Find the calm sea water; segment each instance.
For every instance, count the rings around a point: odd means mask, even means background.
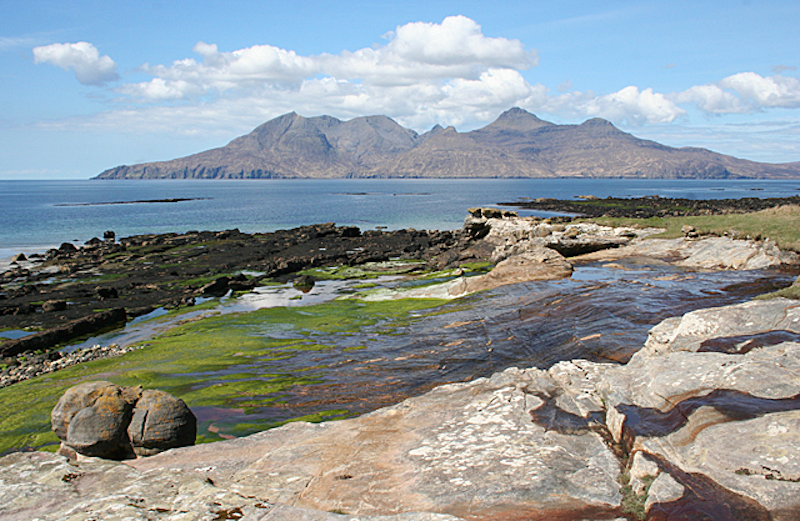
[[[608,180],[512,179],[450,180],[393,179],[389,180],[188,180],[105,181],[91,180],[65,181],[0,181],[0,260],[16,253],[42,251],[65,242],[83,243],[93,237],[102,237],[104,230],[114,230],[118,237],[148,233],[183,232],[190,230],[219,230],[237,228],[245,232],[265,232],[324,222],[358,226],[363,230],[377,228],[457,229],[461,226],[469,206],[492,206],[525,198],[548,197],[568,199],[581,195],[637,197],[648,195],[693,198],[783,197],[800,194],[800,180],[782,181],[751,180],[745,181]],[[154,200],[158,199],[194,199],[190,201],[165,203],[98,204]]]

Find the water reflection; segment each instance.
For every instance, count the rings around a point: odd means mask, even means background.
[[[331,418],[360,414],[424,392],[441,383],[470,380],[515,366],[547,368],[560,361],[579,358],[601,361],[624,362],[643,345],[649,329],[663,319],[697,309],[742,302],[779,284],[789,284],[794,275],[758,272],[694,272],[663,266],[621,265],[615,268],[594,264],[577,268],[572,279],[511,285],[459,299],[401,322],[384,321],[347,334],[300,331],[290,325],[252,324],[251,334],[298,341],[282,350],[233,362],[218,374],[195,374],[199,386],[211,386],[232,379],[262,381],[265,390],[274,377],[303,380],[273,393],[250,393],[246,398],[230,400],[230,408],[242,408],[246,412],[217,419],[214,428],[243,435],[297,417],[328,412]],[[316,299],[332,297],[343,288],[335,284],[321,289]]]

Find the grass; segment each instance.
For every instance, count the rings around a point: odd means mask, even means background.
[[[587,220],[610,226],[663,227],[666,232],[656,237],[665,238],[682,237],[681,227],[685,225],[692,225],[702,234],[715,234],[721,236],[735,229],[742,237],[761,238],[768,238],[776,242],[780,249],[800,252],[800,206],[783,206],[752,213],[720,215],[676,217],[657,217],[645,219],[621,218],[596,218]]]
[[[326,367],[315,367],[310,370],[282,371],[280,363],[267,370],[257,362],[285,360],[308,350],[327,351],[345,348],[319,341],[322,335],[345,335],[381,323],[381,329],[389,330],[414,320],[412,313],[437,307],[444,301],[407,299],[393,301],[368,303],[351,300],[342,300],[298,308],[271,308],[243,314],[218,315],[185,323],[147,342],[144,348],[122,356],[93,361],[0,389],[0,453],[30,448],[54,451],[59,441],[50,430],[49,414],[60,396],[71,386],[87,381],[106,380],[121,385],[161,389],[183,399],[191,407],[242,408],[246,413],[281,404],[287,390],[298,385],[314,385]],[[319,421],[347,416],[348,411],[340,409],[318,411],[279,422],[260,421],[224,424],[226,434],[244,435],[294,420]],[[209,431],[210,421],[198,425],[198,442],[221,440],[216,432]]]

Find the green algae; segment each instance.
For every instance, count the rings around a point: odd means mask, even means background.
[[[424,272],[425,262],[421,260],[393,260],[395,261],[371,262],[356,266],[334,266],[304,270],[298,273],[301,275],[308,275],[320,280],[374,279],[382,276],[393,275],[405,275],[420,274]]]
[[[31,448],[51,450],[59,442],[50,429],[50,412],[60,396],[71,386],[87,381],[107,380],[119,385],[161,389],[183,399],[192,408],[216,407],[222,409],[237,409],[261,417],[266,407],[285,407],[286,393],[297,386],[307,386],[312,394],[313,387],[321,382],[326,369],[325,363],[283,372],[279,362],[309,351],[329,353],[359,350],[366,346],[343,346],[331,341],[331,337],[343,340],[365,327],[376,326],[377,335],[388,334],[421,316],[420,312],[433,309],[445,302],[438,300],[407,299],[384,302],[367,302],[340,300],[304,307],[262,309],[250,313],[218,315],[189,320],[144,343],[143,348],[121,356],[89,362],[0,389],[0,410],[7,411],[0,418],[0,453]],[[245,422],[222,419],[198,422],[198,442],[216,441],[224,436],[239,436],[277,426],[292,420],[317,421],[346,417],[352,413],[344,409],[324,407],[309,414],[307,410],[290,419]],[[265,361],[275,363],[267,369],[261,364]]]

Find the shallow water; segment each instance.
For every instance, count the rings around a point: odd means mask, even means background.
[[[416,313],[416,318],[404,324],[380,323],[353,332],[329,334],[253,324],[252,334],[297,341],[276,359],[275,352],[238,361],[229,360],[223,370],[197,373],[193,389],[218,385],[241,379],[270,381],[275,376],[304,379],[302,384],[288,386],[273,394],[250,393],[240,398],[230,397],[225,407],[200,407],[195,410],[202,427],[227,436],[248,434],[293,418],[322,413],[334,418],[359,414],[418,395],[442,383],[472,380],[513,366],[547,368],[560,361],[581,358],[600,361],[624,362],[644,344],[649,328],[666,318],[696,309],[741,302],[769,289],[777,281],[788,285],[794,276],[756,272],[692,272],[665,267],[632,266],[627,270],[590,265],[579,267],[571,280],[517,284],[463,298],[431,310]],[[277,400],[266,407],[255,405],[261,400]],[[305,349],[306,345],[333,347]]]

